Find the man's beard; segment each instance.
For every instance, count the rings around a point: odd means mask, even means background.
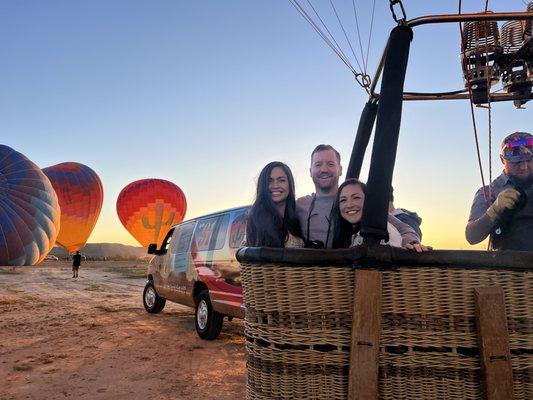
[[[526,190],[530,188],[533,183],[533,174],[529,174],[527,177],[523,177],[511,176],[510,179],[512,183],[516,186],[520,187],[521,189]]]
[[[338,180],[333,179],[331,176],[330,181],[332,183],[326,184],[321,184],[321,183],[320,179],[313,179],[316,188],[318,188],[321,190],[325,192],[330,192],[330,191],[335,189],[338,185]]]

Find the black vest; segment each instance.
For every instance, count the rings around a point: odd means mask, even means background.
[[[496,227],[491,236],[494,250],[510,250],[533,251],[533,184],[527,189],[522,191],[526,194],[525,205],[514,210],[510,210],[508,215],[503,215],[502,221],[496,221]]]

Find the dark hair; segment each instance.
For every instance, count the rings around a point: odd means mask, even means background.
[[[360,227],[360,223],[353,225],[341,217],[339,204],[340,194],[343,188],[349,185],[359,185],[361,188],[364,194],[366,194],[366,184],[354,178],[345,180],[339,187],[335,201],[332,210],[332,216],[334,228],[332,248],[345,248],[350,247],[352,235],[358,231]]]
[[[295,191],[294,179],[290,168],[282,162],[275,161],[266,165],[262,170],[258,178],[256,198],[250,210],[247,223],[246,240],[248,246],[259,246],[283,248],[289,233],[294,236],[301,238],[302,236],[300,225],[296,212]],[[277,167],[282,168],[287,176],[289,185],[289,193],[286,201],[285,212],[283,218],[279,213],[271,197],[269,189],[269,180],[272,170]]]
[[[390,202],[394,202],[394,189],[391,185],[390,196]]]
[[[334,148],[331,145],[321,144],[317,146],[316,146],[311,155],[311,161],[315,153],[319,152],[326,151],[330,150],[334,152],[336,156],[338,163],[340,166],[341,160],[340,153]]]

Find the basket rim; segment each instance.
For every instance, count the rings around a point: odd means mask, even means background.
[[[287,267],[318,266],[329,265],[327,266],[356,269],[368,269],[389,270],[399,268],[413,268],[428,267],[462,269],[483,269],[522,272],[533,272],[533,252],[521,251],[497,251],[461,250],[433,250],[422,253],[417,253],[400,248],[383,245],[371,246],[361,245],[350,248],[342,249],[311,249],[291,248],[241,247],[236,254],[238,262],[259,265],[263,264],[280,263]]]

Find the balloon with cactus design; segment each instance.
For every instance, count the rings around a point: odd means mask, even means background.
[[[162,179],[143,179],[131,183],[122,189],[118,197],[116,207],[119,219],[128,231],[142,246],[146,247],[152,243],[161,244],[164,237],[170,227],[180,222],[184,219],[187,207],[185,195],[181,189],[173,183]]]

